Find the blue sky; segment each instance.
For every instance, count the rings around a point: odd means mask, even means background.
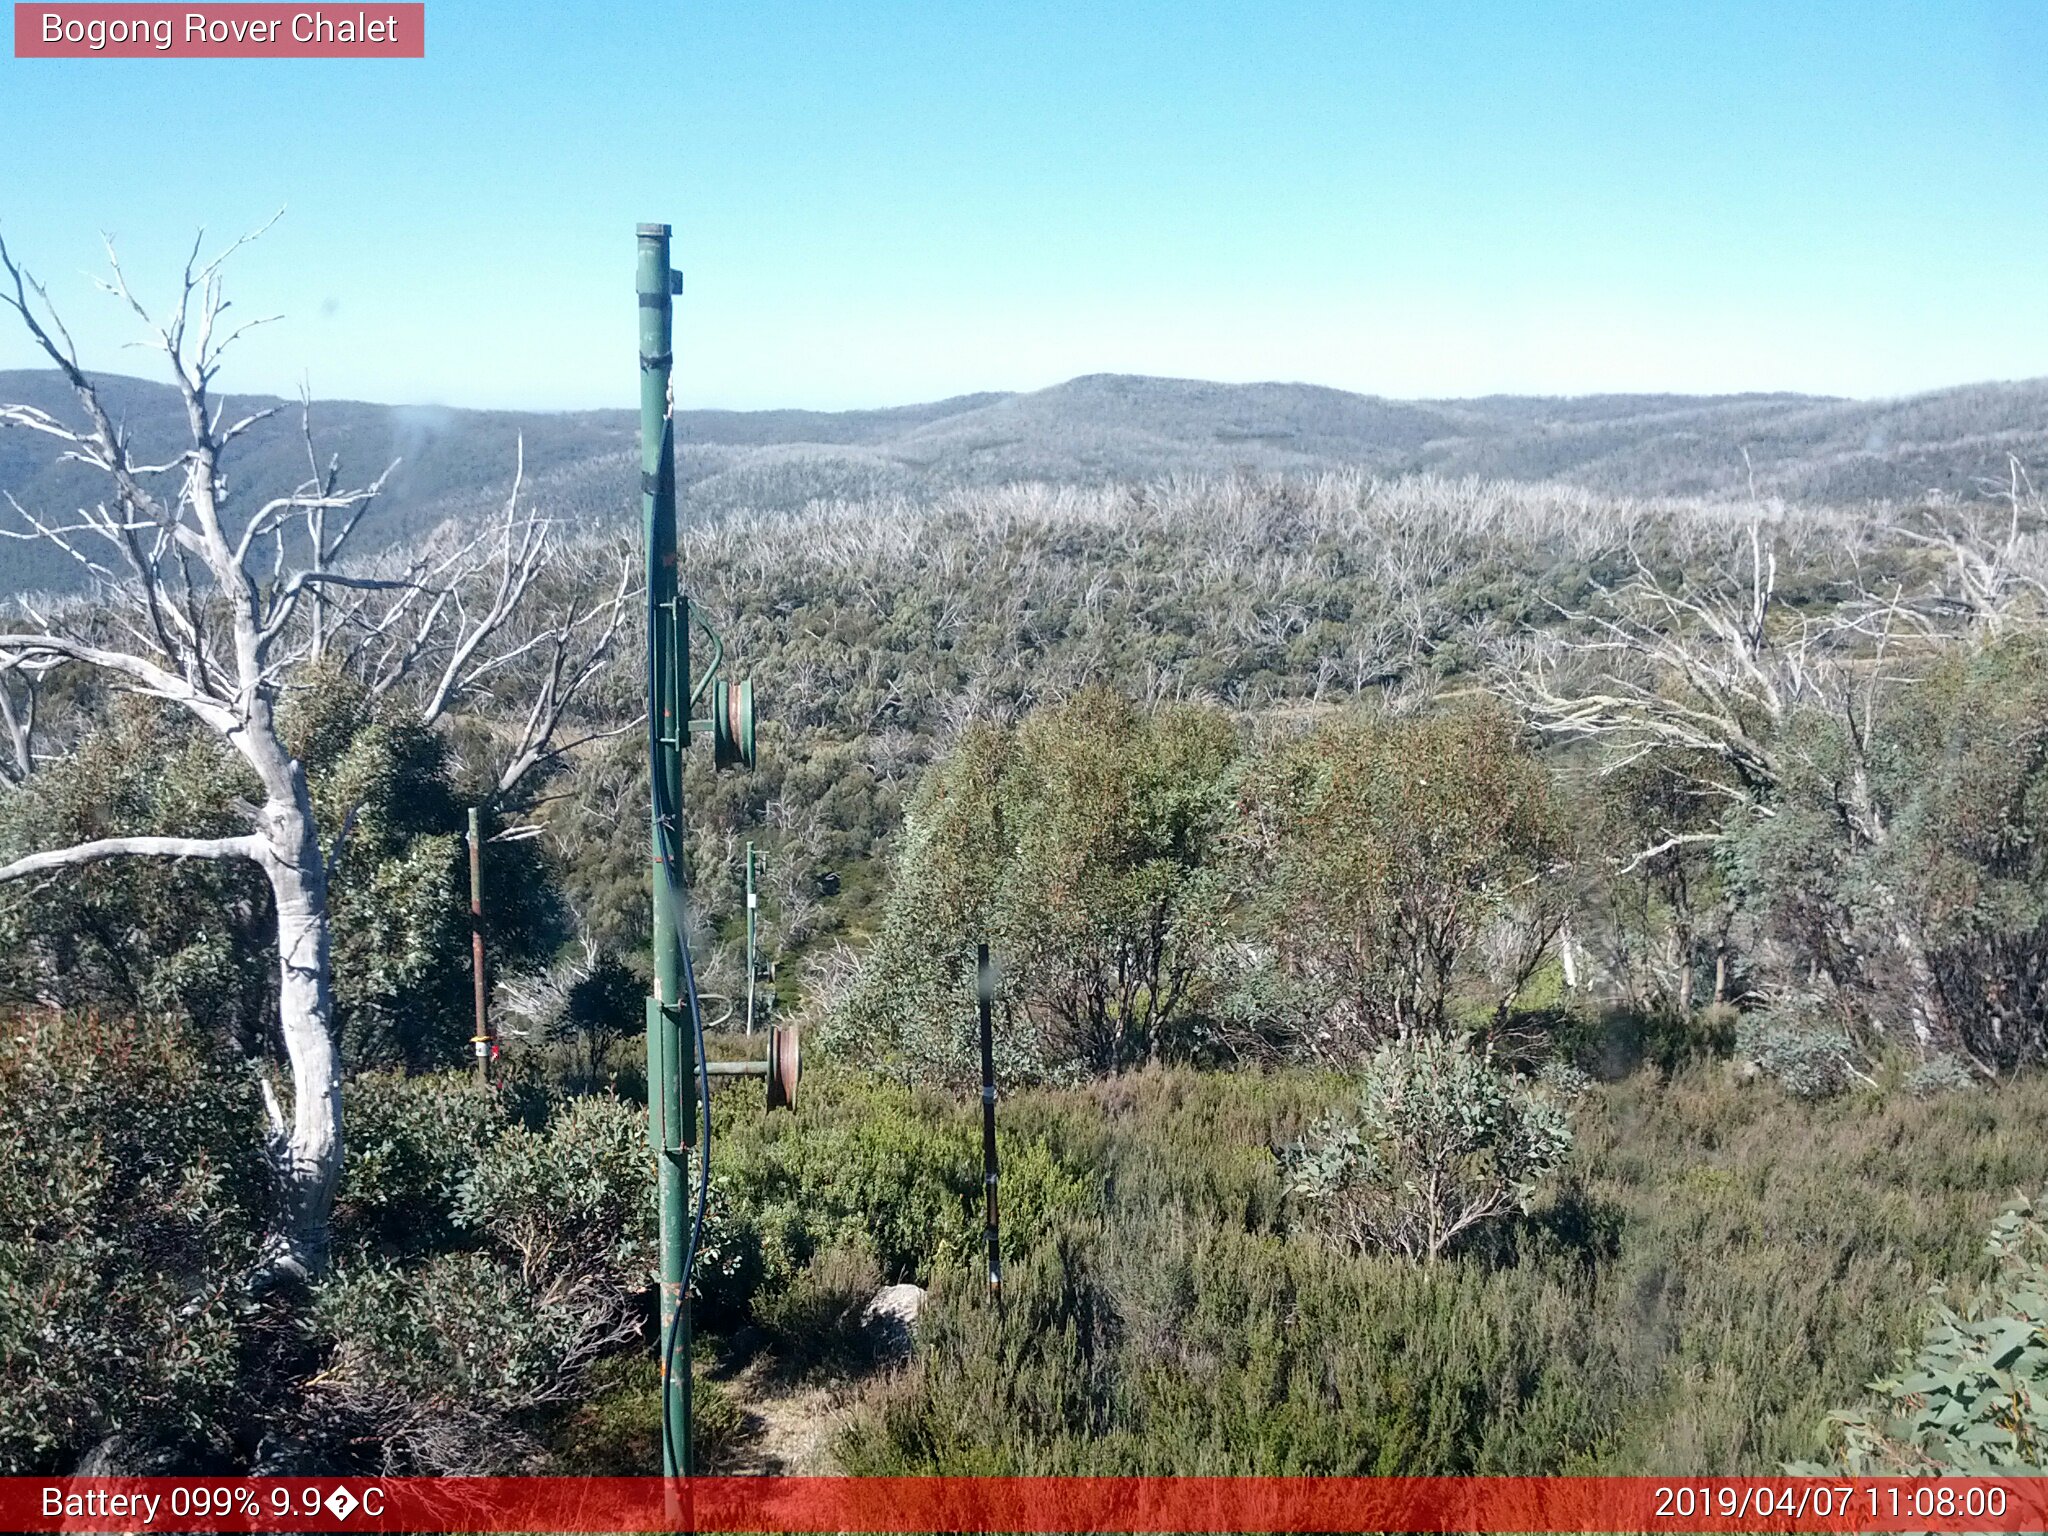
[[[679,316],[678,393],[691,405],[841,407],[1040,386],[1096,370],[1315,382],[1394,396],[1780,388],[1875,396],[2048,370],[2048,6],[2011,4],[1540,3],[1524,0],[1025,3],[1021,0],[746,0],[539,5],[429,0],[425,61],[0,61],[0,230],[51,284],[93,362],[137,372],[147,360],[117,348],[133,331],[91,287],[101,229],[114,232],[137,284],[160,291],[197,225],[225,237],[287,208],[274,232],[238,258],[231,285],[242,309],[287,317],[247,343],[231,384],[392,401],[541,408],[632,403],[632,226],[669,219],[689,285]],[[0,330],[0,368],[31,362],[17,335]]]

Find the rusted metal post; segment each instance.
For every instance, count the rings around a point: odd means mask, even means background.
[[[473,806],[468,813],[468,844],[474,997],[474,1030],[472,1044],[479,1081],[487,1084],[494,1043],[488,1027],[487,991],[484,948],[480,850],[480,810]]]
[[[977,995],[982,1083],[985,1222],[989,1294],[1000,1301],[1002,1284],[999,1241],[998,1160],[996,1133],[996,1089],[993,1056],[992,1008],[994,983],[989,947],[985,941],[977,946]]]

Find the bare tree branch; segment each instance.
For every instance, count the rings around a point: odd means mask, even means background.
[[[233,858],[260,859],[263,849],[261,840],[253,835],[219,838],[188,838],[161,836],[141,836],[106,838],[66,848],[35,853],[0,867],[0,883],[48,870],[70,867],[126,856],[147,856],[217,860]]]

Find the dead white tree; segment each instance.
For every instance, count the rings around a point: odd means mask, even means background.
[[[264,873],[275,905],[279,1029],[292,1080],[288,1115],[266,1083],[266,1106],[281,1203],[265,1262],[269,1277],[316,1275],[326,1265],[328,1221],[342,1157],[341,1072],[335,1045],[328,892],[331,859],[310,800],[305,771],[281,738],[276,716],[281,693],[341,635],[404,631],[411,658],[443,657],[426,719],[437,719],[488,670],[509,666],[505,637],[547,557],[547,529],[508,517],[430,568],[354,574],[334,564],[381,489],[384,479],[345,489],[332,461],[295,488],[245,509],[224,464],[230,447],[276,408],[229,417],[212,386],[231,345],[261,320],[230,328],[221,267],[250,235],[205,262],[195,240],[173,308],[160,320],[135,297],[109,244],[111,278],[100,285],[140,319],[185,409],[184,446],[156,463],[139,460],[42,287],[0,242],[4,300],[83,409],[82,427],[31,405],[0,404],[0,424],[51,438],[64,458],[97,472],[104,498],[62,517],[10,503],[25,526],[11,536],[45,541],[82,567],[93,599],[51,608],[20,602],[16,622],[0,624],[0,681],[74,664],[98,670],[117,688],[162,701],[201,722],[235,753],[255,780],[249,831],[229,837],[126,836],[33,853],[0,868],[4,882],[125,856],[250,860]],[[537,764],[591,667],[564,667],[562,654],[528,722],[517,760]],[[15,772],[30,768],[26,723],[11,700],[5,712]],[[497,573],[497,597],[477,610],[466,597]],[[626,597],[623,585],[607,605],[613,628]],[[587,612],[567,623],[572,635],[588,628]]]
[[[523,439],[516,444],[513,482],[501,513],[477,527],[446,523],[416,551],[370,567],[379,579],[315,597],[314,654],[332,656],[363,679],[373,700],[405,700],[421,726],[448,720],[461,705],[480,705],[496,716],[519,716],[492,780],[497,803],[510,804],[546,769],[590,742],[634,728],[637,719],[564,737],[575,707],[598,683],[632,608],[637,566],[633,551],[620,541],[566,540],[559,522],[537,510],[525,498]]]
[[[1595,612],[1564,615],[1581,633],[1539,637],[1500,686],[1538,730],[1599,745],[1609,774],[1652,756],[1686,787],[1682,798],[1768,818],[1788,771],[1801,765],[1784,729],[1795,709],[1832,716],[1848,750],[1831,769],[1836,813],[1853,844],[1881,849],[1892,833],[1872,785],[1882,700],[1890,688],[1911,683],[1930,654],[1945,645],[1986,642],[2012,626],[2041,622],[2039,551],[2022,515],[2023,480],[2015,468],[2012,518],[2002,531],[1964,523],[1888,530],[1891,545],[1930,549],[1944,557],[1934,579],[1909,592],[1897,578],[1888,592],[1858,574],[1831,607],[1816,613],[1794,612],[1778,594],[1776,561],[1757,522],[1747,531],[1747,569],[1734,579],[1694,589],[1669,580],[1642,564]],[[1914,914],[1884,881],[1872,881],[1867,896],[1904,971],[1905,1005],[1917,1043],[1930,1050],[1952,1033]],[[1655,828],[1643,846],[1614,861],[1623,876],[1690,847],[1723,843],[1733,823],[1722,814]]]
[[[1713,771],[1692,775],[1701,793],[1758,803],[1779,778],[1771,737],[1790,709],[1815,692],[1819,664],[1831,627],[1785,612],[1777,594],[1777,560],[1754,523],[1748,531],[1748,570],[1728,585],[1693,591],[1664,581],[1638,558],[1636,573],[1609,593],[1599,611],[1561,615],[1590,635],[1539,637],[1523,666],[1504,679],[1504,690],[1541,731],[1560,738],[1594,740],[1607,747],[1610,772],[1658,752],[1677,762],[1711,763]],[[1674,834],[1673,843],[1640,855],[1647,858],[1687,839]]]
[[[2039,624],[2048,608],[2048,587],[2041,575],[2048,562],[2048,508],[2018,458],[2008,455],[2008,482],[2002,487],[1993,482],[1983,486],[1992,501],[2007,504],[2004,528],[1957,512],[1929,512],[1928,527],[1899,526],[1896,533],[1944,556],[1945,575],[1922,600],[1918,611],[1937,622],[1959,617],[1967,626],[1993,637],[2018,624]]]
[[[35,766],[35,746],[41,669],[15,658],[0,665],[0,727],[5,733],[4,751],[0,751],[0,786],[17,787],[33,773]]]
[[[1623,849],[1608,860],[1610,874],[1621,879],[1642,872],[1658,886],[1673,912],[1662,963],[1618,937],[1608,968],[1627,988],[1638,965],[1669,978],[1669,993],[1682,1011],[1691,1009],[1694,923],[1687,860],[1727,840],[1738,816],[1771,816],[1787,765],[1782,729],[1796,708],[1838,710],[1867,727],[1885,668],[1886,641],[1864,632],[1865,608],[1850,603],[1818,615],[1791,611],[1778,593],[1778,564],[1760,521],[1751,522],[1736,569],[1717,580],[1690,586],[1667,578],[1641,560],[1594,611],[1562,613],[1573,630],[1534,636],[1498,685],[1541,733],[1598,746],[1603,776],[1618,774],[1648,760],[1659,772],[1660,792],[1642,799],[1641,846]],[[1725,937],[1716,953],[1716,1001],[1726,984]],[[1724,906],[1708,925],[1724,935],[1729,915]]]

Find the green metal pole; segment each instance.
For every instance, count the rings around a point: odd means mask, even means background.
[[[746,949],[747,981],[745,1033],[750,1036],[754,1030],[757,967],[756,956],[756,921],[757,899],[755,888],[755,844],[750,840],[746,845]]]
[[[661,1375],[663,1394],[663,1475],[684,1477],[694,1471],[690,1413],[690,1339],[683,1270],[688,1231],[688,1146],[694,1143],[694,1063],[684,1037],[683,965],[674,902],[684,871],[670,866],[670,847],[681,848],[682,754],[686,736],[687,626],[678,593],[673,425],[671,401],[673,279],[668,225],[642,224],[637,231],[643,523],[648,601],[649,709],[656,733],[651,840],[652,932],[655,996],[649,1000],[647,1042],[650,1137],[656,1150],[659,1196]],[[665,830],[661,823],[664,803],[679,823]]]

